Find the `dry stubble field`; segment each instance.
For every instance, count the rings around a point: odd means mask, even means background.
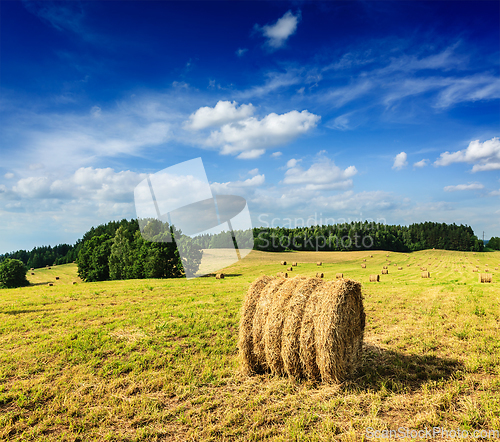
[[[478,254],[432,250],[406,254],[379,251],[342,253],[314,252],[273,253],[253,252],[238,264],[225,269],[225,280],[206,277],[193,280],[140,280],[71,284],[77,280],[75,264],[37,270],[29,277],[34,286],[0,291],[0,440],[93,441],[187,441],[280,440],[293,441],[366,440],[366,427],[380,430],[404,428],[416,430],[438,426],[452,430],[500,430],[500,271],[500,252]],[[363,363],[354,377],[341,385],[319,385],[268,376],[245,377],[238,373],[237,342],[239,311],[247,287],[258,276],[283,270],[282,260],[299,262],[293,273],[313,276],[318,269],[315,263],[321,259],[326,279],[334,278],[337,271],[362,282],[367,320]],[[479,284],[475,266],[493,273],[493,284]],[[368,283],[368,278],[388,264],[390,275],[382,275],[379,283]],[[421,279],[422,265],[431,273],[431,279]],[[367,269],[360,268],[365,258]]]

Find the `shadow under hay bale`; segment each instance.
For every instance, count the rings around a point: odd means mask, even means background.
[[[365,318],[360,283],[347,279],[332,281],[325,281],[320,278],[309,278],[300,276],[286,280],[264,276],[257,279],[250,287],[242,308],[238,344],[243,373],[249,374],[267,371],[276,374],[287,375],[294,379],[305,378],[327,382],[339,382],[347,378],[357,366],[361,357]]]

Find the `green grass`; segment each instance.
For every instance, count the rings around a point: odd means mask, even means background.
[[[295,441],[363,440],[367,426],[378,430],[403,428],[416,429],[437,426],[453,429],[500,429],[500,334],[499,277],[500,252],[477,254],[431,250],[409,254],[376,252],[333,253],[253,253],[238,264],[226,269],[226,279],[200,278],[193,280],[142,280],[89,283],[78,282],[75,265],[58,266],[51,269],[37,269],[29,278],[36,286],[0,291],[0,439],[17,441],[145,441],[156,440],[249,441],[272,440]],[[283,269],[280,260],[300,262],[293,274],[315,275],[319,259],[326,279],[334,278],[337,271],[363,282],[367,320],[363,363],[354,377],[341,385],[318,385],[269,376],[246,377],[239,374],[236,344],[241,303],[251,281],[263,274],[273,274]],[[475,266],[482,272],[487,265],[493,275],[493,284],[479,284]],[[381,275],[381,283],[368,283],[369,274],[378,273],[390,258],[389,275]],[[432,278],[421,279],[420,266],[426,266]],[[362,258],[366,258],[367,269],[361,269]]]

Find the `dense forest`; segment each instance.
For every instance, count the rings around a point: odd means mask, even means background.
[[[77,262],[80,276],[88,281],[153,277],[182,277],[188,272],[195,272],[201,261],[202,249],[229,247],[234,239],[225,232],[215,235],[202,235],[192,238],[186,236],[172,226],[153,220],[147,226],[145,235],[141,235],[138,221],[134,219],[129,221],[124,219],[93,227],[73,245],[64,244],[53,247],[49,246],[36,247],[29,252],[24,250],[0,255],[0,263],[9,258],[21,260],[28,268],[37,268],[49,265]],[[268,251],[288,251],[292,250],[315,251],[385,250],[400,252],[408,252],[432,248],[463,251],[484,251],[483,242],[476,237],[471,227],[462,225],[426,222],[407,226],[400,226],[361,222],[343,224],[290,228],[254,228],[253,232],[234,231],[236,243],[243,248],[252,247],[257,250]],[[500,239],[492,238],[489,242],[489,248],[500,249]],[[191,257],[188,261],[180,259],[179,248],[183,251],[182,255]],[[175,242],[170,241],[171,236],[175,237]]]

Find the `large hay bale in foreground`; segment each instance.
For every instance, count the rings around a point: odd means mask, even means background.
[[[238,344],[243,372],[248,374],[269,371],[275,374],[287,375],[295,379],[304,378],[326,382],[340,382],[352,372],[360,361],[365,323],[365,317],[360,283],[347,279],[332,281],[325,281],[320,278],[309,278],[301,276],[285,280],[264,276],[256,280],[250,287],[242,308]]]
[[[430,272],[426,271],[425,271],[423,273],[422,271],[421,277],[424,278],[430,278]]]
[[[370,282],[379,282],[380,278],[378,274],[374,275],[370,275]]]
[[[482,283],[492,283],[492,275],[490,274],[480,274],[479,277],[479,282]]]

